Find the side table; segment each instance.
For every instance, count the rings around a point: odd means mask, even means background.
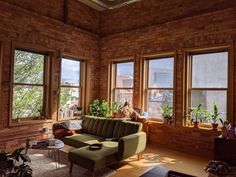
[[[27,150],[30,149],[46,150],[47,150],[50,158],[51,157],[52,157],[54,162],[55,162],[56,168],[56,169],[59,168],[59,150],[63,148],[64,147],[64,143],[62,141],[58,139],[54,139],[55,141],[55,145],[51,146],[45,146],[35,145],[35,143],[41,142],[46,140],[44,138],[43,140],[35,141],[34,141],[31,146],[30,144],[27,148]]]

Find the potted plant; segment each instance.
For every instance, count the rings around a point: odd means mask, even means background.
[[[32,170],[28,164],[26,163],[31,162],[30,158],[24,153],[21,152],[25,149],[23,148],[19,148],[21,149],[16,149],[12,154],[4,152],[1,152],[0,155],[0,176],[3,177],[32,177]]]
[[[211,112],[207,111],[209,110],[202,109],[201,114],[201,119],[202,123],[208,123],[210,119],[211,115]]]
[[[78,114],[81,115],[82,115],[82,107],[78,106],[77,109]]]
[[[119,110],[122,106],[123,105],[119,102],[115,101],[112,103],[112,110],[111,108],[112,112],[112,117],[116,117],[116,115]]]
[[[99,117],[104,117],[108,118],[110,116],[109,112],[110,114],[110,108],[108,102],[104,100],[101,101],[97,99],[96,99],[90,104],[89,111],[90,115],[96,116]]]
[[[199,119],[201,122],[201,118],[202,114],[201,116],[202,112],[201,114],[202,108],[201,109],[202,105],[200,104],[196,107],[192,107],[189,109],[189,113],[191,116],[191,122],[195,123],[194,124],[194,127],[197,128],[198,128],[199,124]]]
[[[173,115],[172,116],[173,110],[172,112],[173,109],[174,108],[168,105],[163,105],[162,108],[162,113],[161,113],[164,119],[164,123],[170,123],[172,121]]]
[[[213,122],[212,125],[213,130],[217,130],[218,125],[217,121],[219,120],[218,116],[220,115],[217,104],[214,102],[213,105],[213,112],[211,116],[212,122]]]

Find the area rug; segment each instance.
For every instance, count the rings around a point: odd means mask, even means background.
[[[70,164],[67,159],[68,158],[67,153],[60,151],[60,161],[59,166],[56,170],[56,165],[53,161],[53,159],[48,157],[48,153],[47,151],[39,150],[30,150],[28,153],[32,161],[30,165],[32,167],[33,171],[33,177],[87,177],[91,176],[91,172],[90,172],[86,169],[76,165],[74,165],[72,174],[69,174],[69,164]],[[101,170],[96,172],[96,177],[109,177],[115,174],[115,170],[113,170],[109,168],[105,168]]]

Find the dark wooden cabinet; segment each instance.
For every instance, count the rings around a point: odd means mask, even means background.
[[[224,138],[215,137],[214,144],[214,160],[218,160],[226,162],[228,165],[232,166],[236,166],[236,139],[232,139]]]

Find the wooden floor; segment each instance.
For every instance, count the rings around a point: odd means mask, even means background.
[[[142,159],[139,161],[137,161],[137,156],[132,157],[123,162],[117,167],[115,167],[116,169],[116,173],[111,177],[137,177],[144,173],[153,167],[158,165],[169,169],[188,174],[194,175],[200,177],[205,177],[208,175],[203,171],[204,167],[210,159],[208,159],[201,157],[195,156],[180,152],[158,147],[158,145],[154,144],[150,144],[142,155]]]

